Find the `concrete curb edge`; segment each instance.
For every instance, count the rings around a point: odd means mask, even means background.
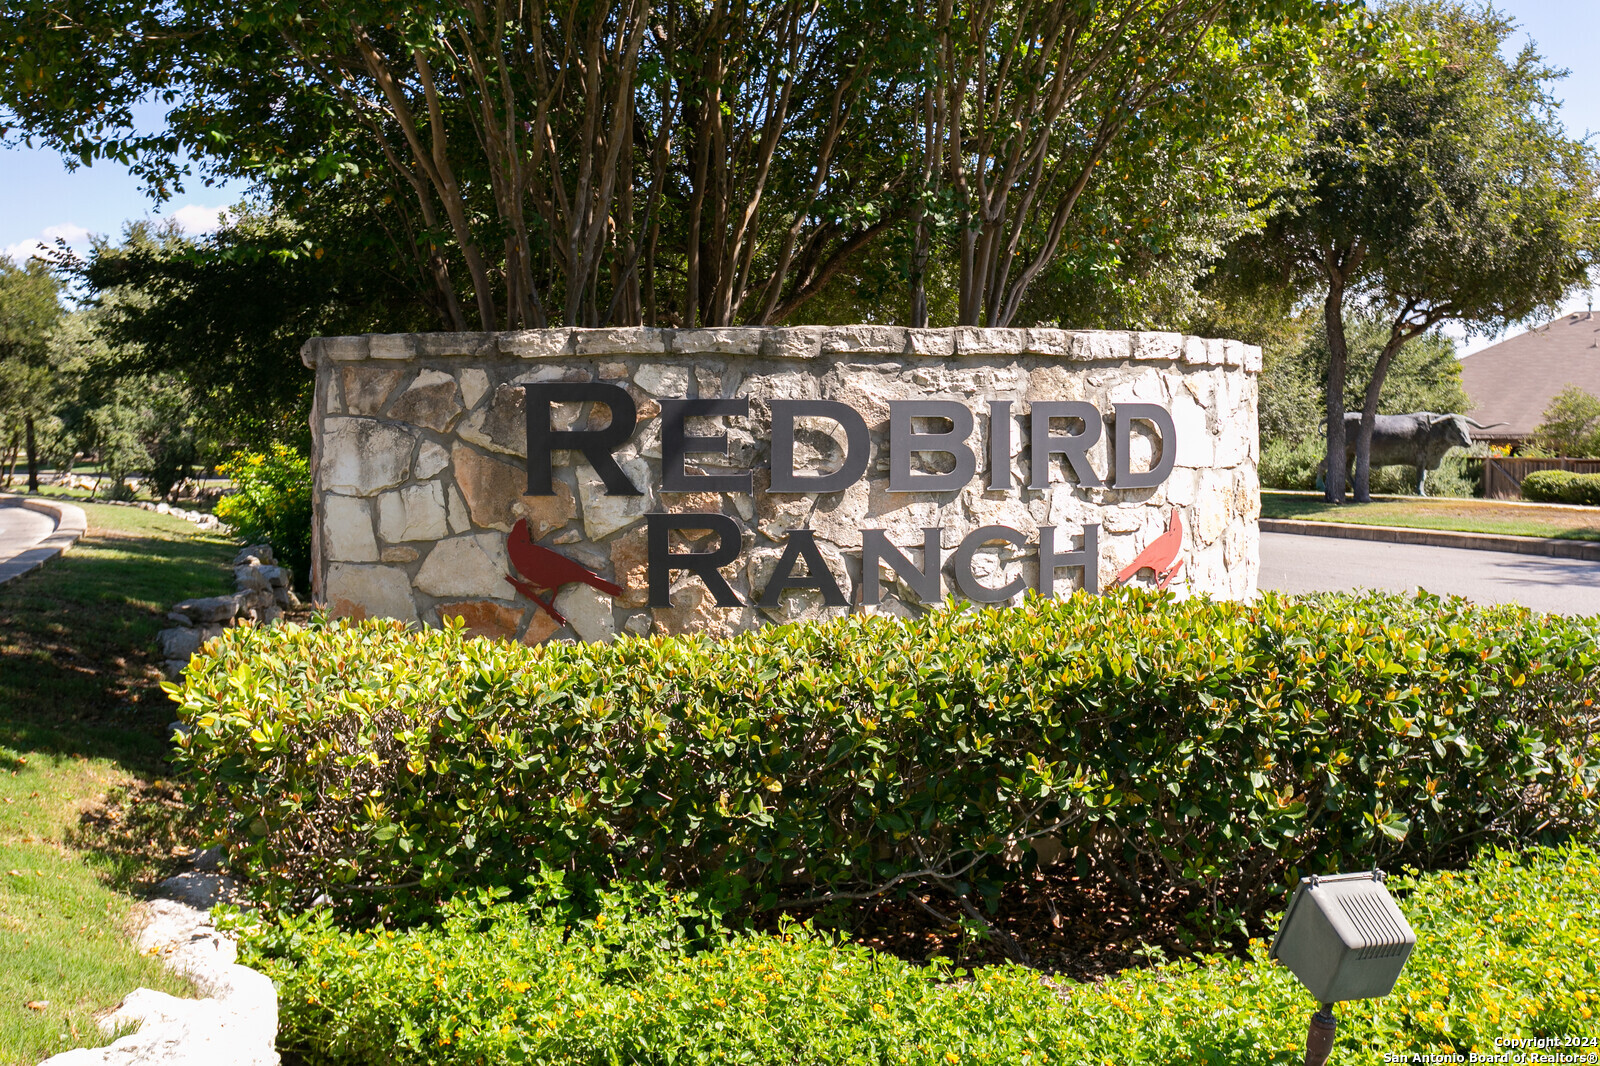
[[[1260,522],[1260,531],[1411,545],[1493,551],[1548,557],[1600,561],[1600,542],[1591,542],[1531,537],[1313,521],[1262,518]]]
[[[57,529],[32,547],[0,562],[0,586],[35,570],[73,546],[87,530],[87,516],[82,508],[69,503],[37,497],[0,494],[0,499],[18,499],[23,508],[54,517]]]

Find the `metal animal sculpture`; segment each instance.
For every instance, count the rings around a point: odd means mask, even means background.
[[[1139,553],[1130,564],[1120,572],[1112,583],[1113,588],[1124,584],[1133,578],[1139,570],[1148,567],[1153,571],[1157,589],[1165,590],[1183,565],[1184,560],[1178,556],[1182,546],[1183,528],[1180,511],[1175,507],[1171,513],[1167,529]]]
[[[1417,412],[1408,414],[1375,416],[1370,455],[1371,466],[1408,465],[1417,470],[1417,494],[1423,496],[1426,473],[1440,466],[1446,453],[1453,448],[1471,446],[1469,426],[1484,429],[1505,424],[1495,423],[1485,426],[1463,415]],[[1354,464],[1361,417],[1358,412],[1345,413],[1346,463]]]
[[[560,625],[567,623],[551,602],[540,595],[539,590],[547,590],[551,593],[568,584],[581,582],[614,597],[623,594],[621,586],[605,580],[575,561],[535,543],[531,535],[526,519],[518,519],[508,536],[508,552],[511,563],[522,578],[506,576],[508,583],[534,601]]]

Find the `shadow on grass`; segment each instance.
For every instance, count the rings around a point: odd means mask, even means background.
[[[77,755],[114,760],[136,774],[161,774],[173,707],[158,685],[161,679],[156,636],[172,603],[190,596],[219,594],[230,590],[232,545],[223,539],[170,530],[172,521],[137,509],[92,508],[90,532],[67,554],[40,570],[0,588],[0,745],[23,754]]]
[[[171,605],[184,597],[229,592],[234,546],[222,538],[171,528],[176,521],[131,508],[90,507],[90,531],[70,552],[40,570],[0,588],[0,766],[68,760],[103,760],[129,776],[106,794],[61,796],[82,811],[63,841],[89,857],[107,885],[137,894],[172,871],[172,856],[195,838],[194,819],[166,777],[173,706],[163,690],[156,636]]]

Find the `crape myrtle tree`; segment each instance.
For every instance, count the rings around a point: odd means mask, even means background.
[[[1388,332],[1362,392],[1354,491],[1356,501],[1369,500],[1370,442],[1384,384],[1400,348],[1448,319],[1491,332],[1553,305],[1584,279],[1600,241],[1600,202],[1595,155],[1587,144],[1564,134],[1549,87],[1560,74],[1544,64],[1530,44],[1509,61],[1500,52],[1514,25],[1495,11],[1446,0],[1394,4],[1379,12],[1389,27],[1383,48],[1334,51],[1302,161],[1308,181],[1286,193],[1264,232],[1243,241],[1233,268],[1320,297],[1327,356],[1325,399],[1327,456],[1326,497],[1332,503],[1345,499],[1345,414],[1349,352],[1347,315],[1380,316]]]
[[[1209,190],[1254,190],[1310,73],[1323,26],[1347,13],[1343,0],[617,0],[320,4],[262,0],[222,5],[212,0],[17,0],[0,13],[0,54],[13,74],[0,89],[0,124],[84,161],[108,157],[136,168],[158,195],[178,187],[185,152],[209,175],[248,179],[289,219],[309,197],[346,201],[415,279],[436,324],[449,329],[623,324],[713,326],[805,320],[807,305],[876,247],[902,261],[909,322],[927,324],[929,265],[948,257],[949,313],[957,324],[994,325],[1060,317],[1028,301],[1061,253],[1090,234],[1115,248],[1123,219],[1074,220],[1111,201],[1116,180],[1139,189],[1156,175]],[[135,129],[134,104],[154,97],[167,109],[167,128],[155,135]]]

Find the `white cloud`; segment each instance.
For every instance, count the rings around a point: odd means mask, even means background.
[[[178,222],[184,233],[192,235],[213,232],[221,227],[227,215],[227,208],[222,206],[211,207],[193,204],[188,204],[176,210],[169,217]]]
[[[28,239],[0,248],[0,254],[14,263],[19,265],[23,264],[36,255],[42,256],[48,253],[49,247],[37,239]]]
[[[87,250],[91,234],[84,227],[71,223],[47,226],[41,232],[39,237],[26,239],[4,247],[0,253],[19,265],[26,263],[30,258],[52,259],[57,257],[56,240],[64,240],[68,246],[81,253]]]
[[[87,241],[91,234],[86,228],[71,223],[45,227],[42,232],[43,241],[52,243],[58,239],[63,239],[70,245],[80,244]]]

